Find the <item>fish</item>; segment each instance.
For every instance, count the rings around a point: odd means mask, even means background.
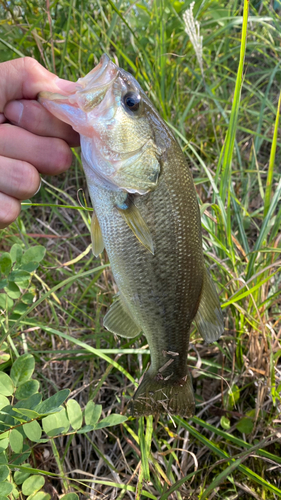
[[[196,412],[192,382],[187,362],[190,332],[193,321],[205,342],[213,342],[219,339],[224,330],[222,313],[216,288],[204,263],[200,212],[192,176],[185,157],[175,137],[135,78],[112,62],[108,55],[104,54],[95,68],[77,81],[75,91],[67,95],[40,92],[38,101],[54,115],[71,126],[80,134],[81,142],[82,162],[94,211],[91,224],[93,254],[97,256],[106,248],[118,292],[103,321],[104,327],[115,334],[132,340],[143,331],[149,345],[151,362],[127,408],[128,414],[137,417],[162,413],[190,417]]]

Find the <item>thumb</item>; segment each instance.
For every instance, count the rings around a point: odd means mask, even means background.
[[[68,94],[75,90],[75,84],[76,83],[61,79],[47,70],[34,59],[29,57],[27,57],[5,62],[0,64],[0,113],[3,113],[4,108],[7,103],[12,100],[25,99],[36,99],[37,94],[43,90]]]

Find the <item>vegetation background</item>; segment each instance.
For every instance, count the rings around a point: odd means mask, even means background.
[[[196,397],[196,416],[189,420],[161,415],[157,418],[133,419],[121,415],[149,359],[148,347],[143,336],[128,342],[104,330],[102,319],[116,291],[106,254],[97,259],[91,255],[89,229],[91,209],[78,150],[74,152],[73,168],[58,178],[44,178],[41,190],[33,199],[25,201],[20,218],[6,230],[1,231],[0,256],[0,318],[1,326],[0,383],[0,499],[139,499],[276,499],[281,497],[281,325],[280,321],[281,183],[280,173],[281,141],[279,124],[281,77],[281,1],[244,1],[196,0],[191,7],[189,1],[148,0],[12,1],[0,0],[0,62],[29,55],[61,77],[74,80],[88,72],[105,52],[136,77],[174,132],[186,155],[195,180],[202,217],[205,256],[219,291],[225,319],[225,333],[216,344],[205,346],[194,327],[192,334],[188,362],[191,367]],[[188,8],[189,36],[182,16]],[[202,38],[202,60],[200,54],[199,25]]]

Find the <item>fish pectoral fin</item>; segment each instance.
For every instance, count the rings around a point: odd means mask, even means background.
[[[109,311],[106,314],[103,321],[103,326],[111,332],[123,337],[129,338],[133,338],[137,336],[141,332],[141,328],[137,325],[130,315],[125,309],[119,294],[117,298],[110,307]]]
[[[92,216],[91,223],[91,232],[92,250],[93,254],[97,257],[100,253],[101,254],[104,248],[104,244],[99,222],[95,213],[94,211]]]
[[[118,206],[116,207],[121,215],[136,237],[144,247],[154,255],[154,247],[152,237],[150,231],[141,214],[137,207],[133,203],[129,203],[131,204],[125,209]]]
[[[208,270],[204,267],[204,273],[203,284],[199,306],[195,319],[196,326],[199,332],[205,341],[209,343],[216,341],[220,337],[224,330],[223,317],[218,296],[212,279]]]

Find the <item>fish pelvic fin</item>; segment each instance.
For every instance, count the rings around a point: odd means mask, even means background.
[[[103,322],[103,326],[110,331],[122,337],[130,338],[134,338],[141,332],[141,328],[138,326],[130,315],[126,310],[120,295],[118,295],[116,299],[110,307],[104,318]]]
[[[198,330],[205,341],[209,343],[218,340],[218,339],[224,331],[223,317],[217,292],[215,286],[208,270],[204,268],[203,286],[202,289],[199,306],[194,320]]]
[[[143,379],[128,406],[128,413],[133,416],[137,417],[157,414],[162,413],[167,413],[171,415],[177,415],[188,418],[194,415],[195,409],[195,404],[192,383],[190,374],[187,372],[185,376],[179,380],[174,381],[168,380],[158,380],[157,376],[152,376],[149,371],[144,374]]]
[[[132,201],[128,206],[124,208],[117,205],[116,207],[121,215],[136,237],[145,248],[154,255],[154,249],[152,237],[150,231],[139,210]]]
[[[104,248],[104,244],[102,235],[99,223],[96,215],[94,211],[92,216],[91,223],[91,232],[92,250],[93,254],[97,257],[100,253],[101,254]]]

